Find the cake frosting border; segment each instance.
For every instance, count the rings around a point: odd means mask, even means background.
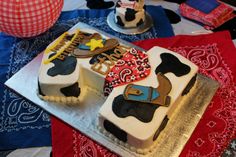
[[[110,139],[118,145],[120,145],[130,150],[131,151],[140,155],[148,155],[149,153],[153,153],[155,148],[157,147],[158,143],[158,139],[160,135],[165,128],[168,124],[168,123],[172,116],[171,114],[171,117],[168,117],[168,121],[165,125],[165,126],[159,133],[156,139],[150,147],[146,148],[137,148],[131,145],[120,140],[111,133],[104,129],[98,124],[97,123],[97,128],[99,132],[105,136]],[[193,85],[189,90],[187,94],[182,95],[178,101],[181,101],[183,104],[182,99],[187,97],[189,95],[195,90],[198,83],[198,79],[196,78],[196,80]],[[197,78],[198,77],[198,73],[197,72],[196,76]],[[163,119],[162,124],[164,120],[165,119]],[[184,88],[183,92],[185,90]]]
[[[88,128],[83,127],[83,122],[76,122],[71,120],[71,114],[67,114],[74,111],[59,105],[55,106],[53,103],[44,102],[40,99],[38,99],[36,91],[37,91],[37,86],[33,86],[29,90],[29,87],[25,86],[24,79],[27,78],[31,78],[28,83],[34,85],[36,80],[35,76],[37,75],[32,75],[32,72],[29,75],[29,71],[32,71],[32,69],[37,70],[37,63],[40,58],[40,55],[37,59],[32,61],[29,66],[27,66],[17,73],[18,74],[8,80],[5,84],[9,87],[28,99],[57,117],[76,128],[82,133],[86,136],[89,137],[98,143],[105,146],[113,152],[117,153],[121,156],[134,156],[139,154],[130,151],[124,147],[117,145],[99,132],[96,128],[95,121],[90,122]],[[200,75],[201,77],[201,88],[203,83],[207,83],[203,90],[198,88],[198,90],[203,92],[207,92],[207,95],[202,95],[198,98],[204,99],[202,104],[195,103],[192,108],[196,109],[195,112],[190,111],[190,115],[192,115],[187,124],[185,123],[179,123],[178,127],[184,127],[185,131],[184,134],[188,136],[172,136],[177,134],[175,133],[173,134],[167,131],[168,135],[171,140],[170,141],[163,141],[163,137],[167,137],[166,134],[160,134],[161,138],[157,140],[162,143],[167,142],[165,147],[157,147],[158,152],[156,151],[153,152],[152,155],[164,154],[167,156],[178,156],[188,138],[191,134],[191,130],[194,129],[205,109],[205,108],[211,99],[216,90],[219,86],[216,82],[210,78],[205,77]],[[172,149],[173,144],[179,144],[173,151]],[[74,115],[74,118],[82,119],[80,115]],[[183,112],[178,109],[178,114]],[[21,84],[19,84],[20,81],[24,82]],[[35,92],[31,92],[33,88]],[[138,155],[143,157],[146,155]],[[33,74],[36,74],[34,70]],[[96,113],[92,111],[91,113]],[[200,116],[195,116],[197,114]]]

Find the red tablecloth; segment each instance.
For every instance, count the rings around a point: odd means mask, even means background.
[[[214,34],[193,36],[181,35],[169,38],[156,39],[152,39],[136,42],[135,44],[147,50],[155,46],[161,46],[179,53],[198,65],[201,73],[211,78],[216,80],[220,83],[220,87],[214,97],[212,101],[207,108],[203,116],[183,150],[180,156],[196,157],[209,156],[219,156],[227,146],[231,139],[236,137],[236,78],[236,50],[233,44],[229,32],[219,32]],[[79,131],[72,128],[54,117],[52,117],[52,143],[53,155],[54,157],[73,156],[89,156],[93,157],[98,156],[116,156],[109,151],[104,147],[99,145],[82,134]]]

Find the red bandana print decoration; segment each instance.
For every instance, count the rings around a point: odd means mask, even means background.
[[[139,81],[143,79],[149,75],[150,73],[151,68],[149,63],[148,56],[147,54],[139,50],[133,48],[128,52],[126,53],[122,59],[118,60],[118,61],[108,74],[105,79],[104,91],[104,95],[106,96],[110,94],[113,88],[119,86],[127,84],[132,82]]]

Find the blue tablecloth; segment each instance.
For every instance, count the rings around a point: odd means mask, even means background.
[[[147,6],[147,12],[151,15],[153,19],[154,27],[148,31],[140,35],[127,35],[115,32],[109,27],[106,21],[107,21],[107,15],[112,11],[108,9],[103,11],[97,10],[89,10],[91,11],[83,10],[79,10],[72,12],[74,13],[68,12],[66,12],[62,14],[59,20],[62,23],[72,26],[79,22],[83,22],[88,24],[108,33],[116,36],[127,41],[134,42],[132,41],[161,37],[169,37],[174,36],[174,33],[172,27],[169,22],[168,18],[167,18],[163,9],[161,6]]]
[[[62,13],[57,23],[47,32],[39,36],[28,39],[22,39],[16,38],[0,33],[0,105],[0,150],[12,149],[39,146],[47,146],[51,145],[51,138],[50,117],[48,113],[39,108],[34,104],[20,96],[4,86],[4,82],[8,79],[30,61],[38,54],[44,50],[49,43],[50,43],[61,34],[66,31],[78,22],[83,22],[128,41],[134,41],[142,39],[146,39],[160,37],[169,37],[174,35],[172,28],[162,8],[158,6],[148,6],[147,10],[154,20],[154,27],[147,32],[136,36],[126,35],[115,32],[107,25],[106,20],[107,15],[109,14],[111,10],[79,10]]]

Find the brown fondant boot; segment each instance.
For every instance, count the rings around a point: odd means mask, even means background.
[[[170,97],[168,95],[172,88],[171,82],[169,80],[164,74],[160,73],[158,73],[157,76],[157,78],[159,85],[156,89],[157,91],[160,95],[155,99],[151,101],[151,103],[158,104],[162,106],[169,106],[170,102]]]

